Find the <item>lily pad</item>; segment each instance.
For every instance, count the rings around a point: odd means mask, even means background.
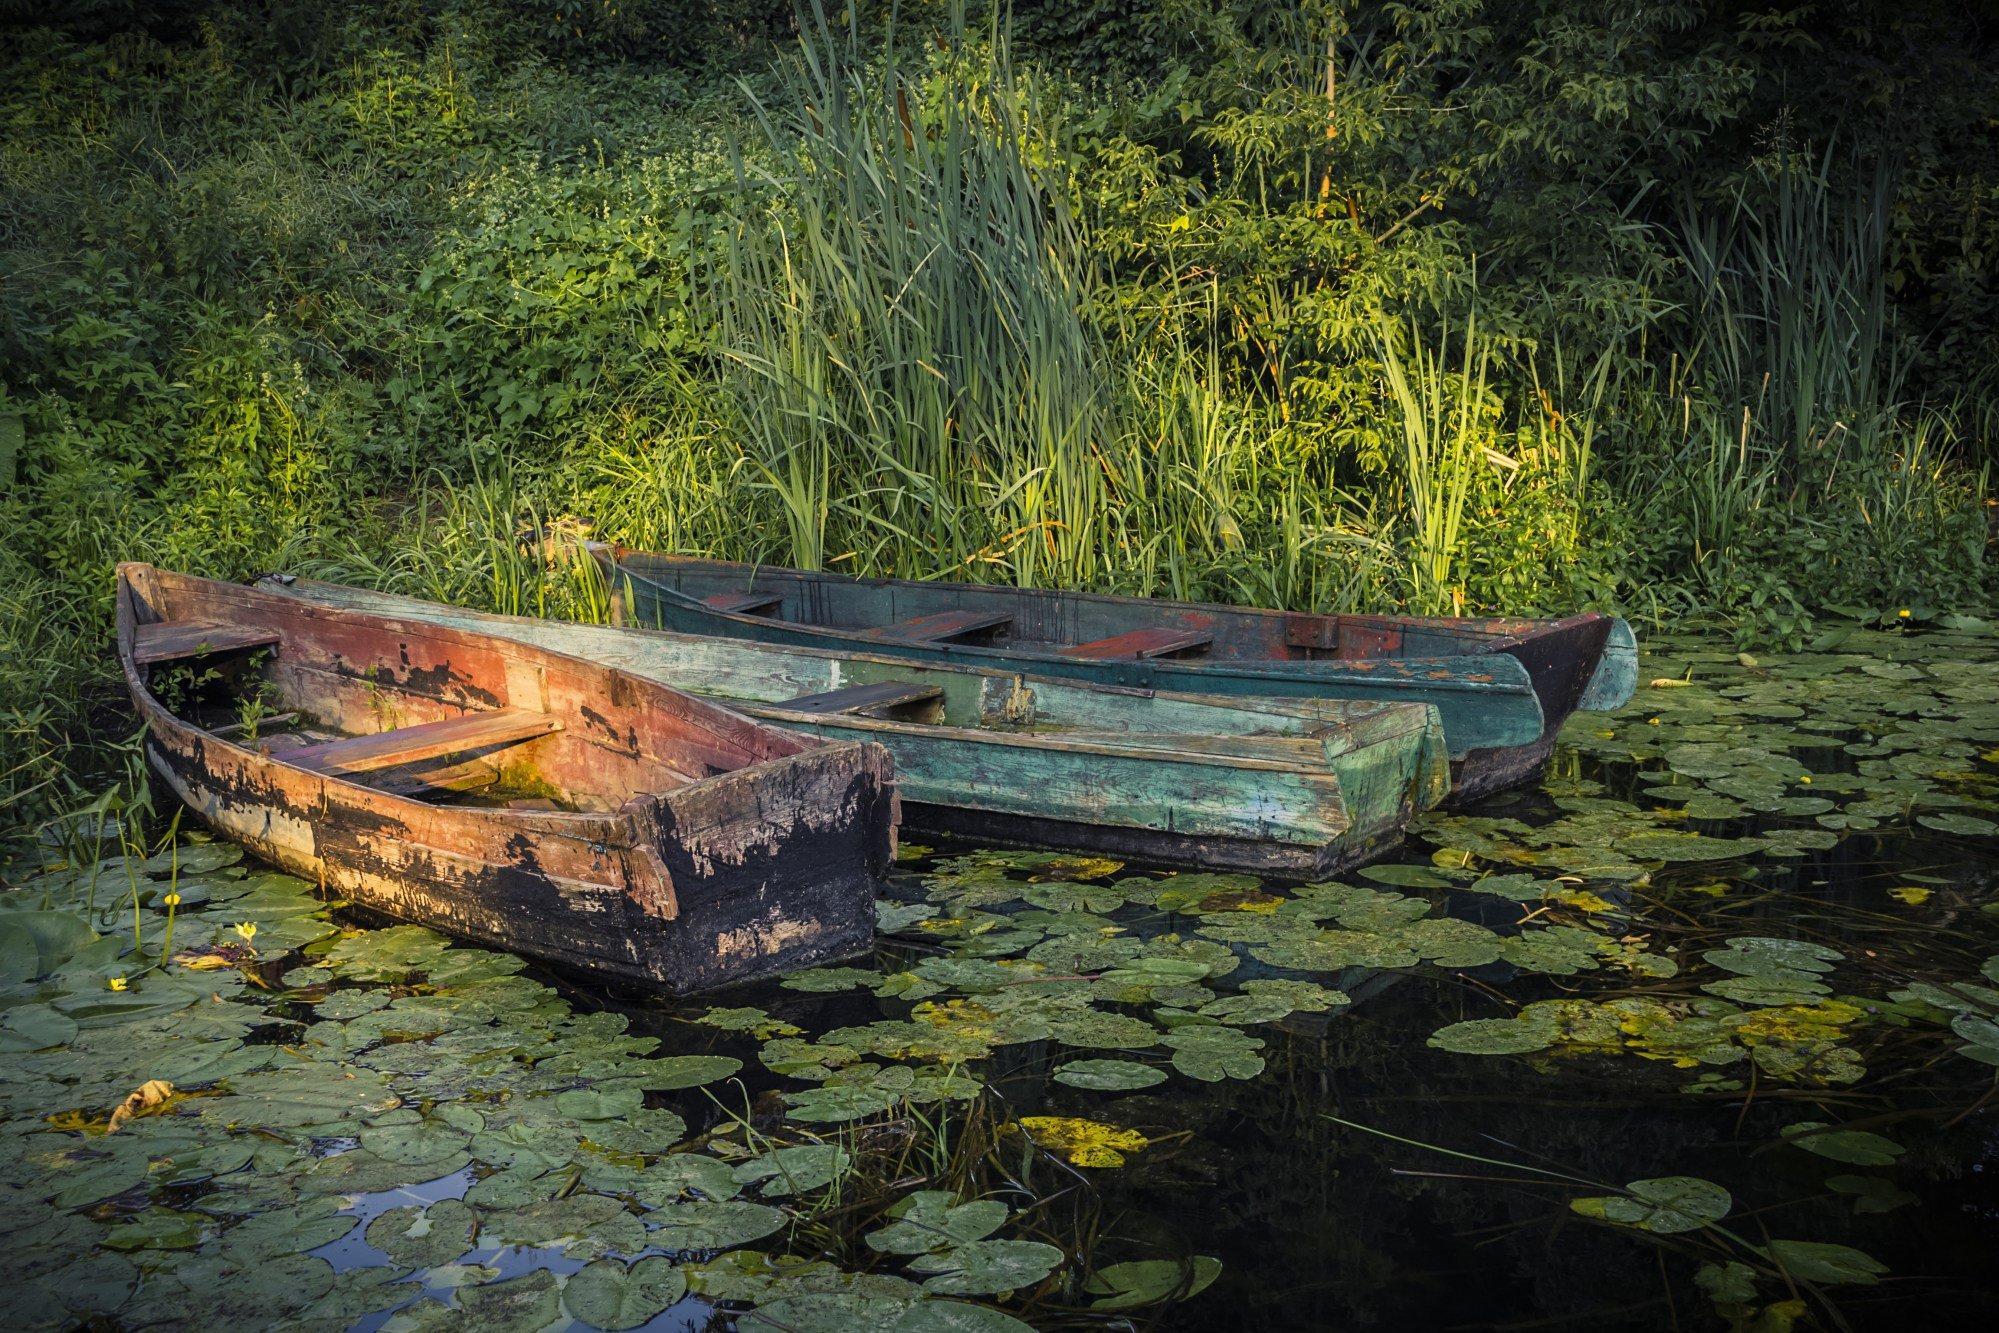
[[[1085,1291],[1098,1296],[1090,1308],[1105,1311],[1133,1309],[1157,1304],[1168,1299],[1185,1300],[1207,1289],[1224,1269],[1221,1261],[1210,1256],[1196,1255],[1186,1262],[1163,1260],[1136,1261],[1114,1264],[1097,1270],[1085,1285]]]
[[[1718,1185],[1696,1177],[1663,1177],[1629,1182],[1625,1194],[1572,1199],[1569,1205],[1574,1212],[1661,1234],[1671,1234],[1696,1230],[1727,1216],[1733,1205],[1730,1193]]]
[[[472,1249],[477,1231],[477,1216],[473,1209],[460,1200],[444,1199],[430,1205],[393,1208],[376,1216],[368,1225],[365,1236],[368,1243],[387,1254],[393,1263],[410,1268],[432,1268],[454,1261]]]
[[[982,1240],[960,1243],[948,1249],[916,1256],[908,1263],[912,1272],[934,1274],[923,1283],[924,1291],[943,1295],[998,1295],[1035,1286],[1065,1260],[1063,1251],[1045,1243],[1016,1240]]]
[[[1889,1268],[1862,1251],[1838,1244],[1789,1240],[1772,1240],[1764,1251],[1765,1255],[1797,1280],[1825,1285],[1874,1285]]]
[[[1806,1121],[1786,1126],[1782,1132],[1787,1142],[1823,1157],[1853,1165],[1872,1166],[1891,1166],[1905,1150],[1900,1144],[1883,1136],[1865,1131],[1832,1129],[1826,1122]]]
[[[742,1201],[721,1202],[693,1201],[667,1204],[645,1215],[652,1229],[647,1241],[661,1248],[677,1252],[719,1250],[746,1244],[775,1232],[786,1224],[786,1215],[774,1207]]]
[[[562,1289],[562,1305],[572,1317],[604,1330],[625,1330],[640,1327],[680,1300],[689,1287],[684,1272],[662,1256],[647,1256],[628,1266],[612,1259],[593,1262],[568,1278]]]
[[[1129,1091],[1166,1082],[1166,1074],[1156,1067],[1127,1061],[1100,1059],[1070,1061],[1057,1068],[1053,1075],[1055,1081],[1071,1086],[1100,1091]]]
[[[894,1222],[865,1236],[866,1244],[879,1252],[897,1254],[921,1254],[988,1237],[1004,1223],[1009,1213],[1005,1204],[991,1199],[959,1204],[950,1191],[920,1191],[904,1198],[887,1211]]]

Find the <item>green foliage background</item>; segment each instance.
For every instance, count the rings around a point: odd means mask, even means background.
[[[1999,81],[1990,31],[1947,1],[1607,6],[1569,0],[1015,2],[1003,12],[931,2],[796,14],[788,0],[396,0],[391,4],[84,1],[0,12],[0,807],[25,820],[69,802],[79,763],[122,724],[106,657],[111,566],[135,557],[231,578],[289,566],[507,609],[564,610],[563,595],[514,540],[526,526],[571,517],[630,544],[864,571],[1032,581],[1325,608],[1548,611],[1610,605],[1644,618],[1726,622],[1744,643],[1801,643],[1825,614],[1920,620],[1988,602],[1999,326]]]

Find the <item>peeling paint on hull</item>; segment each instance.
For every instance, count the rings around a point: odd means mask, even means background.
[[[218,834],[352,902],[400,919],[572,967],[683,992],[754,979],[862,952],[873,946],[874,900],[892,856],[898,810],[888,752],[873,744],[816,744],[651,683],[557,654],[457,631],[302,605],[284,597],[134,566],[120,567],[119,644],[128,687],[147,726],[148,764]],[[279,632],[268,678],[297,693],[285,706],[345,718],[371,707],[394,723],[379,732],[472,716],[495,707],[550,714],[561,727],[521,746],[561,788],[595,803],[590,812],[440,805],[399,796],[219,738],[171,712],[154,694],[132,647],[144,624],[251,624]],[[593,728],[573,702],[588,698],[602,724]]]

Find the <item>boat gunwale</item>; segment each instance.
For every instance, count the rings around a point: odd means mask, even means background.
[[[1540,699],[1527,668],[1505,650],[1531,641],[1479,639],[1481,651],[1410,658],[1304,659],[1253,658],[1191,659],[1174,658],[1142,659],[1149,665],[1219,677],[1228,676],[1254,681],[1275,677],[1304,682],[1322,681],[1328,688],[1337,688],[1348,675],[1364,675],[1389,687],[1459,693],[1475,696],[1498,695],[1532,703],[1539,713]],[[712,607],[645,574],[628,568],[621,556],[612,560],[612,572],[700,611],[752,631],[740,637],[755,638],[774,624],[827,641],[868,643],[863,630],[757,617]],[[1116,666],[1124,659],[1065,658],[1053,650],[1037,648],[1017,649],[982,645],[928,642],[912,646],[953,656],[963,655],[963,665],[974,669],[1005,672],[1005,668],[980,666],[985,660],[1009,658],[1029,663],[1049,661]],[[1500,657],[1515,664],[1518,680],[1474,679],[1449,674],[1415,677],[1416,664],[1480,657]],[[1206,604],[1169,602],[1164,599],[1127,599],[1108,594],[1064,592],[1059,595],[1199,608]],[[845,657],[865,654],[865,647],[850,654],[837,648],[803,644],[784,646]],[[1286,616],[1307,614],[1227,607],[1228,612],[1247,615]],[[1405,668],[1409,675],[1367,675],[1377,665]],[[1570,620],[1587,624],[1592,618],[1613,619],[1599,612],[1584,612]],[[660,627],[628,626],[656,633],[685,633]],[[871,580],[875,582],[923,585],[919,580]],[[1157,692],[1199,695],[1197,690]],[[1343,702],[1397,702],[1392,700],[1352,700]],[[1036,674],[1030,667],[1012,674]],[[1092,681],[1098,688],[1120,688]],[[1383,618],[1383,624],[1398,624],[1393,618]],[[812,571],[793,571],[810,576]]]
[[[1479,651],[1427,656],[1475,656],[1528,643],[1541,634],[1557,632],[1596,620],[1618,619],[1602,611],[1582,611],[1563,617],[1446,617],[1344,612],[1309,612],[1070,589],[1022,588],[1001,584],[977,584],[956,580],[854,575],[825,570],[804,570],[758,562],[740,562],[639,550],[616,543],[586,543],[590,553],[605,552],[618,569],[659,587],[658,580],[626,568],[629,559],[662,561],[720,574],[732,569],[750,569],[752,582],[765,569],[806,582],[825,581],[871,588],[953,588],[1002,594],[1025,593],[1058,596],[1100,605],[1121,606],[1138,603],[1151,607],[1198,613],[1219,610],[1231,615],[1275,620],[1332,618],[1371,627],[1417,628],[1465,639],[1483,646]],[[1180,666],[1218,665],[1233,661],[1284,660],[1293,662],[1370,659],[1170,659]],[[769,620],[704,605],[710,613],[753,624]],[[835,633],[859,633],[863,630],[789,622],[797,627]]]
[[[781,654],[800,652],[832,661],[864,660],[901,671],[930,671],[1087,691],[1110,690],[1125,696],[1193,704],[1235,712],[1294,719],[1314,726],[1295,734],[1249,733],[1239,739],[1322,744],[1354,729],[1354,720],[1314,716],[1325,705],[1365,710],[1363,721],[1376,722],[1389,713],[1405,725],[1377,743],[1392,743],[1441,729],[1434,704],[1411,700],[1359,700],[1258,697],[1248,699],[1186,691],[1114,686],[966,663],[919,663],[885,654],[844,653],[836,649],[748,642],[751,648]],[[1315,771],[1288,760],[1141,746],[1100,739],[1121,733],[1084,727],[1054,732],[1018,732],[952,723],[926,723],[854,713],[824,714],[782,708],[781,704],[706,695],[689,686],[673,686],[701,701],[758,719],[775,718],[800,727],[838,726],[912,737],[935,737],[982,744],[997,742],[1015,748],[1152,759],[1171,758],[1200,765],[1268,771]],[[577,626],[674,641],[705,642],[709,637],[643,626]],[[537,617],[517,617],[440,603],[456,614],[483,620],[524,620],[556,624]],[[294,579],[291,585],[390,598],[403,594],[373,593],[319,580]],[[1354,750],[1336,756],[1321,754],[1319,765],[1330,773],[1334,759]],[[1144,733],[1149,735],[1198,737],[1196,733]],[[294,599],[311,607],[309,590]],[[647,681],[623,667],[605,667]],[[1081,733],[1084,739],[1072,744],[1064,739]],[[519,639],[510,642],[548,652]]]

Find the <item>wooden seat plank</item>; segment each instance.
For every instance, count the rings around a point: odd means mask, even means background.
[[[776,707],[810,713],[852,713],[938,699],[944,694],[942,688],[897,680],[848,687],[827,692],[799,697],[779,703]]]
[[[781,593],[739,592],[712,595],[701,599],[704,605],[721,611],[749,615],[763,615],[774,611],[781,606],[783,598]]]
[[[500,776],[498,769],[483,760],[476,759],[453,765],[376,774],[367,779],[367,786],[388,794],[419,799],[441,798],[476,790],[496,784]]]
[[[1013,619],[1012,613],[953,610],[861,631],[861,637],[881,639],[905,639],[928,642],[944,641],[1009,625]]]
[[[1152,658],[1205,646],[1212,642],[1212,634],[1203,631],[1162,628],[1146,628],[1091,642],[1064,647],[1057,650],[1057,655],[1082,658]]]
[[[236,624],[189,619],[155,622],[138,626],[133,641],[133,658],[140,665],[274,645],[280,642],[281,636],[276,630]]]
[[[347,776],[400,766],[451,754],[515,744],[559,730],[562,724],[554,716],[517,710],[490,710],[439,721],[290,750],[278,756],[284,763],[335,776]]]

